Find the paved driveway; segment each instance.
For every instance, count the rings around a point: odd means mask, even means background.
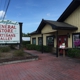
[[[75,60],[67,57],[65,58],[61,57],[61,56],[57,58],[54,56],[50,54],[41,54],[40,52],[34,51],[27,51],[38,55],[39,55],[39,60],[35,61],[21,63],[13,64],[4,65],[0,66],[0,80],[80,80],[80,62],[79,60]]]

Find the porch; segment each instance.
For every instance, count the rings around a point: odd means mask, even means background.
[[[42,42],[42,54],[43,52],[43,44],[44,46],[46,42],[45,37],[46,34],[51,34],[49,35],[53,36],[54,39],[52,40],[54,41],[53,44],[54,42],[53,49],[55,52],[56,53],[56,57],[60,56],[59,55],[59,53],[65,52],[66,49],[71,48],[72,48],[72,33],[78,29],[77,27],[73,26],[63,22],[64,23],[60,22],[46,20],[42,20],[42,21],[38,29],[39,30],[41,30],[42,38],[43,39]],[[65,45],[65,49],[64,50],[59,47],[63,44]],[[55,50],[54,49],[57,49]]]

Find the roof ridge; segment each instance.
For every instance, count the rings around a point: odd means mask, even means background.
[[[80,4],[80,0],[72,0],[72,1],[65,10],[57,20],[58,21],[62,22],[75,10]]]

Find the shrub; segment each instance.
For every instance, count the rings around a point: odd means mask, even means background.
[[[19,57],[24,56],[24,52],[21,50],[15,50],[13,54],[15,55],[13,56]]]
[[[28,44],[27,43],[26,48],[29,50],[34,50],[41,51],[42,50],[42,46],[40,45]],[[48,46],[43,46],[43,51],[46,52],[50,52],[51,50],[52,49]]]
[[[26,44],[30,44],[30,41],[22,41],[23,48],[24,47],[26,47]]]
[[[51,50],[50,46],[43,46],[44,53],[45,52],[51,52]]]
[[[38,45],[35,46],[37,47],[35,47],[37,51],[41,51],[42,50],[42,46]]]
[[[32,44],[27,44],[26,47],[28,50],[35,50],[36,49],[36,45]]]
[[[0,52],[9,52],[11,50],[10,47],[6,46],[8,47],[0,47]]]
[[[70,57],[76,58],[74,57],[79,58],[80,58],[80,50],[75,48],[74,49],[70,49],[67,51],[67,55]]]
[[[15,49],[14,45],[9,45],[10,49]]]
[[[0,52],[0,56],[1,58],[1,54]]]
[[[75,53],[75,57],[78,58],[80,58],[80,50],[78,48]]]

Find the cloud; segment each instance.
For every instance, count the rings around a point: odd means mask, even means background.
[[[45,15],[49,16],[52,14],[48,13]]]
[[[3,18],[5,14],[5,11],[1,10],[0,13],[0,18]]]

